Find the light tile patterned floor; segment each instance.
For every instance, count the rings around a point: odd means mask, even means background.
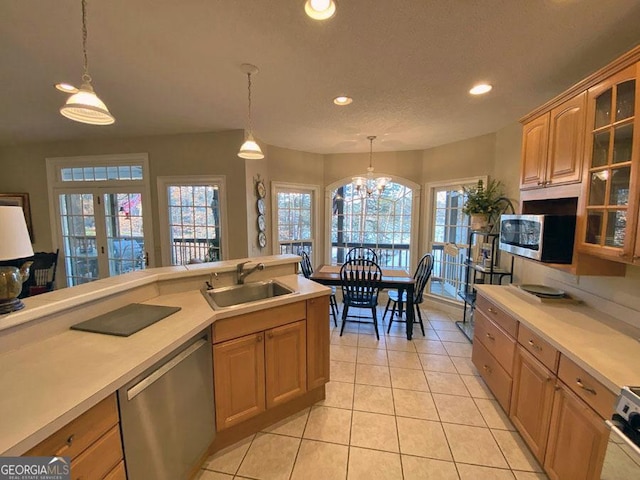
[[[380,341],[376,340],[372,325],[348,323],[342,338],[331,322],[331,382],[327,384],[325,400],[229,447],[211,457],[199,474],[198,480],[246,479],[268,480],[399,479],[542,480],[547,478],[471,363],[471,345],[445,312],[422,309],[426,336],[422,336],[418,325],[412,342],[406,341],[404,324],[394,323],[390,334],[386,334],[387,325],[379,325]]]

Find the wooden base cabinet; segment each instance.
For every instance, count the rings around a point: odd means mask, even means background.
[[[266,334],[267,338],[265,346],[266,392],[266,398],[267,408],[271,408],[284,403],[306,392],[306,326],[303,320],[267,331]]]
[[[541,363],[530,354],[520,345],[517,350],[514,365],[514,379],[510,415],[511,419],[536,458],[542,463],[546,449],[554,392],[555,376]]]
[[[558,382],[555,392],[548,445],[544,465],[545,470],[550,480],[598,480],[600,477],[609,434],[603,419],[581,400],[562,383]]]

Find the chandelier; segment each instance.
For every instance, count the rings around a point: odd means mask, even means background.
[[[370,142],[369,167],[368,166],[366,176],[357,176],[352,178],[353,187],[358,194],[363,197],[370,197],[376,194],[381,194],[384,190],[386,186],[392,179],[389,177],[382,176],[378,177],[374,177],[374,169],[372,165],[372,155],[373,141],[378,137],[374,136],[368,136],[367,138]]]

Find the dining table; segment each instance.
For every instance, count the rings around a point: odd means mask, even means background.
[[[399,294],[399,298],[403,299],[403,292],[406,291],[407,304],[405,309],[406,315],[406,335],[408,340],[412,340],[414,317],[414,308],[413,301],[414,297],[415,281],[408,271],[401,268],[385,267],[381,267],[382,272],[382,276],[380,280],[380,289],[397,289]],[[340,271],[341,265],[323,265],[318,268],[310,275],[309,279],[321,284],[329,286],[341,286]],[[400,311],[402,311],[402,303],[399,302]]]

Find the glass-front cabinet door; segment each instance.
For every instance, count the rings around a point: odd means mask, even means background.
[[[637,77],[637,66],[635,65],[622,71],[588,91],[588,118],[585,156],[587,164],[583,188],[585,209],[581,232],[581,251],[620,261],[633,261],[637,230],[638,224],[638,194],[640,190],[638,183],[638,140],[636,115],[640,98]]]

